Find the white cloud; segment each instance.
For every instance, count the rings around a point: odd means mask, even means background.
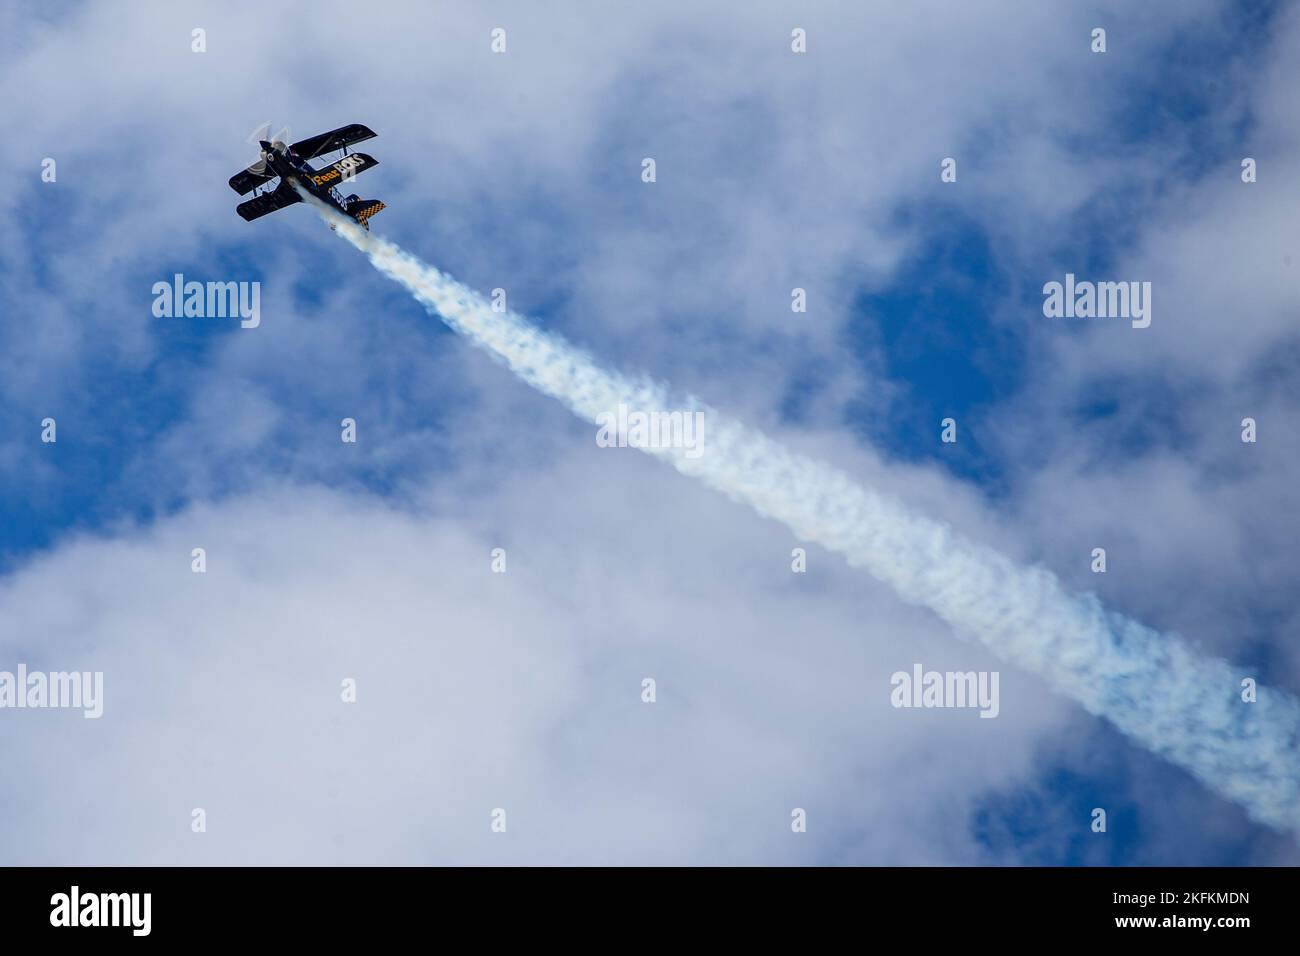
[[[888,705],[889,675],[918,661],[937,669],[997,669],[988,657],[816,551],[806,577],[789,572],[789,540],[779,528],[619,451],[592,447],[565,463],[477,500],[461,498],[457,515],[404,514],[366,500],[301,488],[189,511],[144,530],[72,543],[7,580],[0,594],[4,658],[46,668],[105,671],[105,714],[98,722],[51,711],[5,712],[6,861],[78,863],[467,862],[809,862],[862,833],[878,834],[851,854],[860,862],[976,861],[981,857],[962,816],[990,787],[1008,786],[1029,772],[1039,733],[1060,733],[1072,711],[1029,679],[1004,670],[1001,717],[979,721],[974,711],[896,711]],[[488,812],[499,805],[509,811],[509,835],[496,839],[488,832]],[[811,814],[807,838],[791,834],[788,814],[797,805]],[[359,701],[346,706],[338,696],[342,677],[358,679]],[[640,681],[649,675],[658,681],[658,703],[640,703]],[[507,574],[490,573],[488,552],[507,546]],[[208,811],[209,833],[189,832],[192,807]],[[191,573],[189,552],[206,547],[209,572]]]
[[[875,863],[978,860],[960,812],[986,788],[1023,780],[1035,749],[1089,723],[1022,679],[994,730],[878,715],[861,677],[920,659],[966,666],[975,652],[853,575],[828,568],[814,596],[778,589],[752,562],[769,551],[784,588],[781,532],[636,460],[598,458],[566,416],[458,345],[433,346],[412,313],[385,309],[383,286],[305,212],[250,226],[237,219],[225,179],[253,155],[243,138],[261,121],[289,122],[300,135],[355,119],[382,133],[363,192],[391,202],[376,224],[478,287],[506,286],[517,309],[540,309],[603,357],[662,376],[771,431],[791,368],[815,361],[827,388],[804,434],[781,436],[1016,557],[1044,555],[1058,571],[1076,566],[1076,542],[1119,526],[1149,555],[1142,575],[1114,586],[1158,625],[1202,620],[1213,647],[1239,647],[1235,613],[1209,562],[1198,564],[1196,598],[1177,608],[1188,553],[1208,537],[1239,554],[1283,502],[1276,480],[1205,494],[1204,457],[1143,463],[1098,487],[1081,434],[1009,461],[1033,461],[1037,479],[1021,480],[1001,522],[976,493],[926,469],[883,467],[838,426],[843,399],[868,389],[886,413],[892,383],[868,381],[841,339],[859,284],[885,282],[917,236],[895,213],[936,197],[938,158],[961,155],[964,208],[984,216],[1013,265],[1116,181],[1159,179],[1159,156],[1126,165],[1073,149],[1108,118],[1085,42],[1089,12],[1056,15],[1041,4],[940,4],[932,15],[839,6],[800,10],[815,61],[788,55],[789,8],[760,5],[742,18],[684,3],[607,11],[594,3],[561,20],[535,6],[381,5],[308,21],[276,7],[158,4],[127,18],[100,4],[30,34],[0,70],[0,92],[27,145],[0,210],[13,223],[42,205],[36,252],[16,229],[0,236],[8,313],[30,318],[0,327],[0,385],[10,406],[45,413],[97,400],[84,387],[88,370],[154,370],[186,394],[183,420],[133,456],[113,500],[240,497],[101,544],[70,543],[6,583],[4,652],[101,659],[109,673],[110,721],[10,724],[16,773],[4,784],[13,858],[32,862],[527,859],[789,860],[787,805],[818,799],[803,860],[852,842]],[[1102,368],[1145,372],[1171,360],[1206,375],[1239,369],[1284,332],[1290,284],[1268,247],[1288,241],[1278,139],[1266,170],[1276,214],[1234,206],[1236,184],[1179,194],[1148,230],[1137,263],[1171,290],[1141,355],[1082,340],[1034,353],[1047,388],[1003,416],[1008,448],[1074,398],[1080,380]],[[263,327],[231,336],[197,364],[150,365],[168,340],[148,312],[148,284],[184,260],[231,279],[224,256],[253,250],[267,266]],[[1213,4],[1099,5],[1116,45],[1106,68],[1123,77],[1180,25],[1213,23]],[[355,471],[341,465],[336,422],[346,413],[362,421],[364,464],[403,475],[397,492],[446,516],[389,512],[355,495]],[[643,660],[666,670],[682,705],[658,726],[614,696]],[[475,830],[504,788],[525,809],[508,852]],[[191,578],[185,558],[196,536],[239,558],[242,577]],[[526,543],[504,595],[477,562],[499,536]],[[39,491],[41,472],[25,435],[0,444],[3,474]],[[1295,108],[1281,54],[1255,106],[1279,124]],[[363,667],[365,706],[351,724],[334,692],[343,667]],[[357,267],[319,309],[295,303],[295,286]],[[268,474],[336,482],[348,493],[273,491]],[[634,175],[642,154],[661,156],[661,180],[649,199]],[[206,838],[188,833],[188,808],[208,800],[215,822]],[[500,19],[512,32],[509,58],[491,59],[485,37]],[[814,312],[794,321],[787,302],[791,284],[811,288]],[[59,157],[60,184],[33,187],[43,155]],[[1266,571],[1273,577],[1294,546],[1270,538]],[[208,27],[210,53],[189,53],[190,27]],[[1283,482],[1295,469],[1286,447],[1271,446]],[[69,840],[41,849],[46,824]],[[1179,520],[1204,510],[1213,526]]]

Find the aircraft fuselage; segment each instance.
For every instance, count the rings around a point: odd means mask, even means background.
[[[344,174],[337,169],[339,163],[317,170],[286,147],[281,150],[266,141],[260,143],[269,171],[287,182],[294,182],[313,196],[344,214],[346,209],[332,191],[333,187],[344,180]]]

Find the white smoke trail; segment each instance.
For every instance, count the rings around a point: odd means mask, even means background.
[[[1211,789],[1242,805],[1253,819],[1280,829],[1300,830],[1300,702],[1282,692],[1260,689],[1256,703],[1241,700],[1242,672],[1222,660],[1201,656],[1184,640],[1106,611],[1094,596],[1071,596],[1046,569],[1025,568],[858,484],[838,470],[788,450],[760,432],[725,419],[691,398],[675,408],[706,411],[709,429],[703,455],[689,459],[677,448],[645,448],[683,472],[786,524],[800,538],[833,550],[894,588],[907,602],[930,608],[959,632],[973,636],[1007,661],[1036,674],[1149,749],[1193,773]],[[452,328],[495,356],[520,378],[592,423],[621,404],[646,410],[674,408],[666,389],[647,380],[634,381],[600,368],[592,358],[558,336],[541,331],[517,314],[494,312],[481,295],[321,206],[322,214],[384,274],[398,282]]]

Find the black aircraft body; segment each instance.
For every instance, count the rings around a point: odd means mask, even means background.
[[[244,220],[251,221],[303,200],[294,184],[369,229],[368,219],[386,207],[381,201],[360,199],[356,194],[344,197],[335,186],[341,183],[350,183],[358,173],[376,166],[378,161],[365,153],[348,153],[351,145],[377,136],[367,126],[353,124],[288,145],[277,139],[260,142],[261,159],[229,179],[230,187],[241,195],[254,192],[253,198],[237,206],[236,211]],[[308,161],[331,152],[342,152],[340,159],[316,169]],[[278,177],[280,182],[274,189],[266,185]]]

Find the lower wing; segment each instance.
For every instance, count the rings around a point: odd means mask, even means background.
[[[235,211],[247,221],[251,221],[285,207],[302,201],[300,196],[293,186],[286,182],[282,182],[280,186],[272,192],[258,196],[237,206]]]

